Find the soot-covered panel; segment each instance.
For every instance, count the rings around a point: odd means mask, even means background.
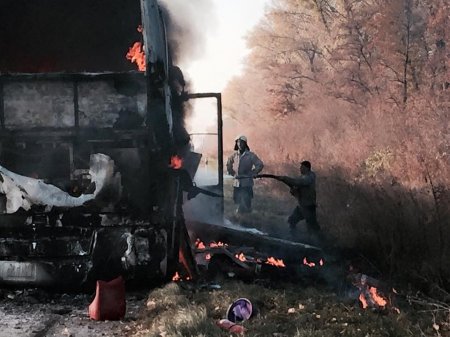
[[[136,70],[135,65],[130,63],[126,58],[126,54],[133,43],[142,39],[142,35],[136,29],[141,23],[140,0],[0,0],[0,73],[19,72],[41,73],[46,72],[121,71]]]
[[[15,82],[5,83],[3,91],[5,123],[6,128],[17,129],[40,127],[73,127],[75,122],[74,117],[73,90],[73,83],[62,81],[17,81]]]

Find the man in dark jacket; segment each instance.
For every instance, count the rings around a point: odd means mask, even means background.
[[[320,231],[320,227],[317,221],[316,214],[316,190],[315,186],[316,180],[316,175],[311,169],[311,163],[308,161],[302,161],[300,168],[301,175],[297,178],[293,178],[285,176],[280,177],[287,184],[291,187],[291,194],[297,199],[298,204],[288,218],[288,222],[291,229],[295,228],[297,223],[303,219],[306,221],[308,232],[311,234],[316,234]]]
[[[251,203],[253,196],[253,187],[254,183],[253,178],[263,169],[264,165],[255,153],[251,152],[247,142],[247,138],[244,136],[240,136],[235,139],[235,152],[229,157],[226,165],[228,174],[232,175],[234,177],[233,186],[234,186],[233,193],[233,197],[234,203],[238,205],[236,213],[247,213],[251,212]]]

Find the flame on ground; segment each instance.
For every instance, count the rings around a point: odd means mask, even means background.
[[[183,163],[183,162],[182,158],[176,155],[175,155],[171,157],[170,164],[169,166],[174,169],[180,169],[182,167]]]
[[[212,242],[208,245],[211,247],[223,247],[228,245],[226,244],[225,244],[219,241],[220,242],[215,243],[217,242]]]
[[[172,276],[172,281],[174,281],[174,282],[186,280],[187,281],[191,280],[192,278],[188,276],[184,278],[181,277],[177,271],[173,277]]]
[[[172,276],[172,281],[176,281],[175,282],[180,280],[181,278],[179,274],[178,273],[177,271],[173,277]]]
[[[378,289],[374,287],[370,287],[369,292],[372,298],[372,299],[378,306],[382,307],[386,306],[387,302],[382,296],[378,294],[377,290]]]
[[[311,267],[311,268],[316,266],[316,263],[312,262],[308,262],[308,261],[306,257],[304,257],[303,262],[304,265]],[[323,266],[324,264],[324,263],[323,259],[320,259],[319,264],[318,262],[319,266]]]
[[[219,241],[220,242],[214,242],[214,241],[210,243],[209,242],[208,247],[214,248],[219,247],[227,247],[228,245],[224,243]],[[206,249],[206,246],[198,237],[195,242],[195,247],[198,249]]]
[[[240,254],[236,254],[235,257],[239,260],[243,262],[245,262],[247,260],[244,254],[241,252]]]
[[[197,238],[195,242],[195,247],[198,249],[205,249],[206,247],[203,242],[199,239]]]
[[[359,296],[359,299],[364,309],[368,307],[370,302],[370,304],[372,304],[377,307],[384,308],[387,304],[388,303],[386,299],[378,293],[378,291],[376,287],[370,287],[369,286],[368,291],[361,292]]]
[[[365,297],[362,293],[360,293],[359,298],[360,301],[364,310],[365,309],[368,307],[368,304]]]
[[[269,257],[265,263],[268,264],[273,265],[277,267],[285,267],[285,265],[282,259],[277,259],[273,257]]]

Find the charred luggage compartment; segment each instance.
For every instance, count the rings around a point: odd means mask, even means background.
[[[175,149],[171,103],[171,90],[168,77],[169,61],[162,16],[155,0],[35,0],[0,0],[0,149],[0,284],[43,286],[69,286],[92,285],[96,279],[108,280],[120,275],[137,282],[157,282],[171,276],[174,260],[178,258],[178,248],[172,241],[173,226],[180,220],[177,204],[180,192],[174,176],[168,168]],[[141,72],[125,55],[136,40],[140,42],[147,67]]]

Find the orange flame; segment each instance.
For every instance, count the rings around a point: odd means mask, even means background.
[[[129,50],[126,55],[126,59],[130,60],[130,62],[134,63],[138,66],[138,70],[141,71],[145,71],[146,69],[145,53],[143,50],[143,46],[141,42],[135,42],[132,47],[129,48]],[[137,31],[141,33],[143,32],[143,28],[141,24],[137,27]]]
[[[367,303],[366,299],[362,293],[359,295],[359,299],[362,305],[363,309],[366,309],[368,307],[368,303]]]
[[[242,253],[238,254],[236,254],[235,257],[241,261],[245,262],[246,260],[246,258],[244,254]]]
[[[178,273],[177,271],[173,277],[172,276],[172,281],[176,281],[175,282],[180,280],[181,278],[179,274]]]
[[[305,257],[304,256],[303,263],[303,264],[307,266],[313,268],[311,267],[316,267],[316,263],[314,262],[308,262],[307,258]],[[319,266],[323,266],[324,264],[324,263],[323,259],[320,259],[320,261],[318,263]]]
[[[171,157],[170,167],[174,169],[180,169],[182,167],[183,161],[179,156],[175,155]]]
[[[315,263],[313,262],[308,262],[306,256],[303,260],[303,264],[310,267],[315,267]]]
[[[212,242],[208,245],[211,247],[222,247],[227,246],[227,245],[219,241],[220,242],[215,243],[217,242]]]
[[[177,282],[177,281],[181,281],[183,280],[181,276],[180,276],[178,272],[177,271],[173,277],[172,276],[172,281]],[[188,281],[192,279],[190,276],[188,276],[183,279],[187,281]]]
[[[275,265],[273,266],[280,267],[285,267],[285,265],[282,259],[277,259],[273,257],[269,257],[266,262],[266,264]]]
[[[126,58],[131,61],[129,62],[136,63],[137,66],[139,71],[145,71],[146,69],[145,54],[142,47],[142,43],[140,42],[135,42],[132,47],[130,47],[128,53],[127,51]]]
[[[224,247],[228,246],[227,244],[219,241],[220,242],[213,242],[215,241],[208,243],[208,247],[214,248],[219,247]],[[206,246],[198,237],[195,242],[195,247],[198,249],[206,249]]]
[[[377,288],[375,287],[369,287],[368,289],[369,291],[364,293],[360,293],[359,298],[360,302],[361,302],[364,309],[368,307],[369,303],[369,302],[378,307],[384,308],[387,304],[388,303],[386,299],[379,294]]]
[[[373,301],[379,306],[382,307],[386,306],[387,302],[383,297],[378,294],[377,290],[378,289],[374,287],[370,287],[369,292],[371,296]]]
[[[203,242],[199,239],[197,238],[195,242],[195,247],[198,249],[205,249],[206,247]]]

